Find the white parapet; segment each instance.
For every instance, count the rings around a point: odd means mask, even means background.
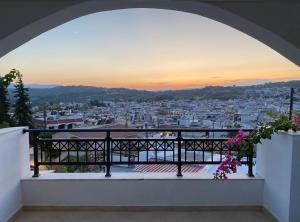
[[[289,133],[281,132],[273,136],[271,140],[266,140],[257,147],[257,164],[256,168],[257,174],[261,176],[265,179],[263,195],[263,206],[281,222],[293,222],[300,221],[300,153],[300,133],[287,132]]]
[[[23,134],[23,127],[17,127],[11,128],[0,129],[0,191],[0,221],[6,221],[19,210],[22,206],[22,197],[21,182],[21,178],[26,176],[30,172],[29,155],[29,147],[28,134]]]
[[[185,173],[182,178],[178,178],[175,174],[159,173],[149,173],[145,174],[129,173],[113,173],[111,178],[105,178],[103,173],[43,173],[41,170],[41,176],[37,178],[27,177],[22,180],[23,196],[25,206],[121,206],[262,206],[263,179],[258,177],[250,178],[245,175],[236,174],[232,176],[230,180],[226,181],[221,181],[213,180],[211,174],[189,174]]]

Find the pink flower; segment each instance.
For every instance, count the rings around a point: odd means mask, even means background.
[[[237,171],[237,166],[241,166],[241,163],[237,160],[229,153],[224,158],[214,174],[213,174],[215,179],[221,180],[225,180],[228,179],[227,174],[236,173]],[[240,129],[236,135],[235,137],[228,139],[228,143],[231,145],[240,145],[240,144],[245,138],[249,136],[250,135],[245,135],[242,129]],[[299,124],[300,122],[300,117],[299,119]]]
[[[294,115],[292,118],[292,123],[295,125],[300,125],[300,117],[298,115]]]
[[[240,166],[241,164],[240,162],[233,158],[233,156],[229,154],[227,154],[224,158],[220,165],[217,169],[215,173],[213,173],[215,179],[222,180],[226,180],[228,179],[227,174],[236,173],[237,171],[237,170],[236,166]]]
[[[240,129],[235,137],[228,139],[228,143],[231,145],[234,145],[240,143],[246,136],[244,133],[242,129]]]

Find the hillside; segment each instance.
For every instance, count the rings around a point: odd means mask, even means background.
[[[31,101],[35,106],[47,102],[51,102],[55,103],[60,102],[85,102],[88,100],[113,101],[136,101],[140,102],[145,101],[173,100],[182,99],[192,99],[196,98],[205,99],[222,99],[220,100],[239,98],[244,95],[245,90],[254,89],[259,89],[277,87],[289,87],[300,88],[300,81],[291,81],[287,82],[280,82],[249,86],[231,86],[227,87],[217,86],[209,86],[204,88],[194,89],[177,90],[157,91],[137,90],[122,88],[108,88],[84,86],[59,86],[51,88],[30,88],[29,93]],[[10,94],[12,94],[13,89],[9,89]]]

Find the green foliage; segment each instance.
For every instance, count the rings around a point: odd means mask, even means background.
[[[8,94],[7,89],[3,86],[5,85],[0,84],[0,124],[5,122],[8,123],[10,122],[10,118],[8,113],[9,111],[9,106],[10,106],[7,94]]]
[[[273,119],[280,119],[283,114],[282,113],[270,110],[269,110],[267,111],[266,112],[267,116],[271,117]]]
[[[17,126],[27,126],[31,127],[33,126],[32,117],[32,113],[30,109],[30,102],[28,94],[28,89],[24,87],[21,74],[19,74],[17,83],[15,86],[14,96],[16,99],[15,106],[14,104],[15,109],[15,113],[13,117],[15,122]]]
[[[272,110],[267,110],[266,113],[269,117],[273,117],[274,113]]]
[[[7,87],[13,82],[15,78],[17,78],[20,74],[18,70],[12,69],[9,73],[4,75],[3,78],[1,75],[0,78],[0,127],[9,127],[9,123],[11,123],[11,120],[9,114],[8,115],[10,104],[8,98],[8,94]]]
[[[237,159],[239,162],[243,156],[249,155],[252,150],[254,146],[262,142],[262,140],[267,139],[271,139],[273,135],[274,134],[279,132],[280,131],[286,131],[291,130],[295,131],[297,130],[297,126],[292,123],[288,118],[287,116],[281,115],[274,121],[266,123],[259,127],[253,130],[249,136],[244,140],[242,142],[242,148],[238,155],[237,154]]]
[[[20,72],[18,70],[14,69],[13,69],[7,74],[5,74],[2,78],[0,75],[0,85],[1,85],[6,88],[11,84],[14,80],[15,79],[20,76]]]
[[[3,123],[0,123],[0,128],[6,128],[10,126],[9,123],[5,122],[1,122]]]

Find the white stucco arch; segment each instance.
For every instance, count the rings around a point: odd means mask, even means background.
[[[120,0],[89,0],[63,7],[59,10],[46,16],[43,16],[29,24],[4,37],[0,41],[0,57],[4,56],[4,55],[28,41],[41,34],[49,30],[67,22],[82,16],[97,12],[122,9],[135,8],[149,8],[174,10],[196,14],[218,21],[234,28],[258,40],[267,45],[291,61],[300,66],[300,49],[279,35],[239,15],[233,13],[208,2],[204,2],[193,0]]]

